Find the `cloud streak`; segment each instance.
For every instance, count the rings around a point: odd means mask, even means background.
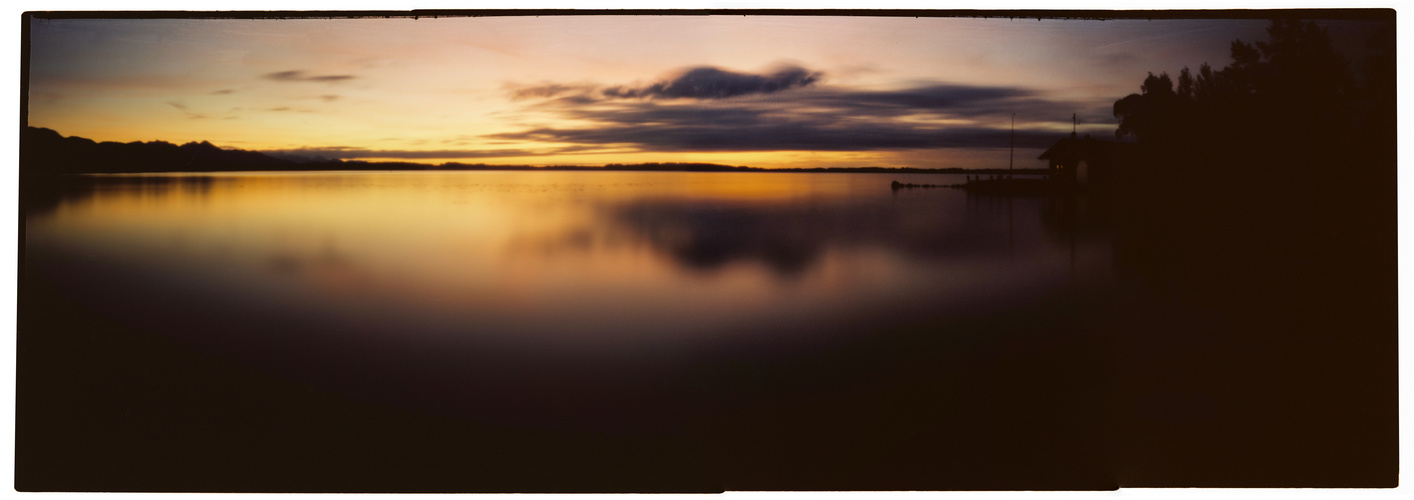
[[[551,98],[571,93],[578,94],[585,94],[593,91],[597,88],[592,85],[571,85],[550,83],[540,85],[524,86],[508,85],[511,89],[510,98],[513,102],[528,99],[540,99]]]
[[[165,104],[174,108],[180,111],[189,119],[205,119],[210,118],[206,115],[191,111],[185,103],[179,100],[175,100],[173,101],[164,101]]]
[[[265,79],[280,82],[302,82],[335,83],[355,79],[355,75],[310,75],[301,70],[291,70],[285,71],[269,73],[261,76]]]
[[[599,145],[633,146],[641,151],[654,152],[821,151],[859,151],[942,148],[1005,148],[1010,144],[1011,134],[1010,130],[980,127],[922,128],[899,125],[838,126],[788,122],[744,127],[735,127],[704,124],[698,125],[602,127],[579,129],[563,129],[543,128],[489,136],[496,139]],[[1018,130],[1016,134],[1016,146],[1026,148],[1040,148],[1048,146],[1058,138],[1058,134],[1050,131]]]

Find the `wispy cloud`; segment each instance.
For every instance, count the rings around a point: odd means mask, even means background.
[[[572,84],[545,83],[537,85],[525,85],[507,84],[510,94],[510,99],[514,101],[550,98],[566,94],[585,94],[597,90],[597,86],[590,84]]]
[[[164,101],[165,104],[174,108],[180,111],[189,119],[207,119],[209,116],[191,111],[185,103],[179,100],[174,100],[172,101]]]
[[[354,75],[310,75],[301,70],[284,71],[269,73],[262,75],[262,78],[279,82],[306,82],[335,83],[350,80],[356,78]]]
[[[721,99],[753,94],[768,94],[790,89],[809,86],[821,80],[823,73],[792,65],[783,65],[766,74],[739,73],[708,66],[690,68],[675,77],[646,86],[636,87],[615,86],[603,90],[603,96],[614,98],[651,98],[674,99],[684,98],[705,99]]]
[[[809,87],[823,80],[823,73],[792,64],[779,64],[774,68],[761,74],[737,72],[710,66],[689,67],[676,71],[673,75],[650,84],[638,85],[623,84],[604,86],[584,83],[570,84],[547,82],[534,85],[508,85],[510,100],[517,101],[530,99],[567,98],[585,102],[598,99],[683,99],[716,100],[742,96],[770,94],[788,90]]]

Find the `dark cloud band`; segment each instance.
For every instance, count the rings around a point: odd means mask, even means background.
[[[978,127],[964,128],[927,129],[896,125],[844,126],[819,126],[806,123],[782,123],[743,127],[700,125],[600,127],[583,129],[557,129],[545,128],[489,136],[495,139],[597,145],[613,145],[632,146],[647,152],[677,152],[692,151],[707,152],[762,151],[853,151],[946,148],[1007,148],[1012,136],[1010,130]],[[1018,130],[1015,135],[1017,148],[1043,148],[1050,145],[1060,134],[1048,131]]]
[[[894,90],[859,90],[825,87],[796,88],[787,92],[778,92],[769,99],[701,99],[689,102],[624,98],[645,95],[670,95],[671,83],[646,87],[656,94],[603,91],[601,95],[582,93],[542,100],[531,105],[534,109],[593,125],[574,128],[543,127],[486,136],[490,139],[624,148],[655,152],[708,151],[852,151],[951,148],[1003,148],[1011,145],[1010,116],[1015,112],[1025,117],[1015,135],[1016,147],[1043,148],[1067,134],[1056,130],[1075,113],[1087,124],[1113,124],[1109,100],[1088,102],[1050,99],[1035,91],[1021,87],[933,84]],[[697,96],[722,96],[727,90],[700,91]],[[559,90],[546,85],[546,95],[560,95]]]

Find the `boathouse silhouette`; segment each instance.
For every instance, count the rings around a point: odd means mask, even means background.
[[[1101,186],[1112,182],[1117,174],[1127,165],[1133,163],[1136,144],[1092,139],[1089,134],[1079,139],[1073,131],[1069,137],[1061,139],[1038,157],[1048,161],[1049,172],[1052,179],[1084,186]]]

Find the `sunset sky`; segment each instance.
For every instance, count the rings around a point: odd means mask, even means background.
[[[221,147],[347,159],[506,164],[592,164],[667,161],[779,167],[851,166],[1007,167],[1011,120],[1015,116],[1018,167],[1042,167],[1035,155],[1070,131],[1073,112],[1082,134],[1114,138],[1113,102],[1138,90],[1146,73],[1226,65],[1231,41],[1264,39],[1267,20],[1071,20],[936,18],[673,16],[493,17],[361,19],[145,19],[33,20],[28,124],[100,141],[209,141]],[[1326,23],[1343,48],[1364,41],[1358,22]]]

